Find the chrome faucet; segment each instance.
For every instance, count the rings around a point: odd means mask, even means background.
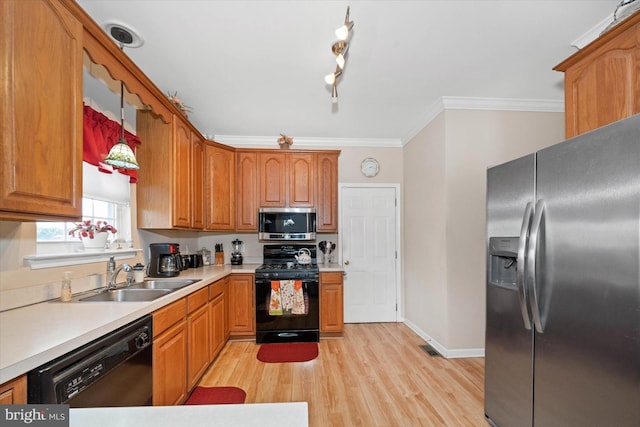
[[[116,279],[118,274],[121,270],[128,272],[132,271],[132,267],[128,264],[124,263],[115,269],[108,283],[107,289],[110,290],[115,290],[117,287]]]

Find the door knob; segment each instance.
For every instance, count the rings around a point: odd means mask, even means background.
[[[344,263],[345,265],[349,265],[349,261],[347,260],[345,260]]]

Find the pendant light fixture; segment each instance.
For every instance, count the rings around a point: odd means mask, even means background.
[[[139,168],[134,152],[128,145],[125,138],[124,123],[124,85],[121,80],[121,95],[120,100],[121,122],[121,136],[119,140],[111,149],[104,161],[105,163],[120,169],[138,170]],[[112,28],[112,34],[115,39],[117,34],[119,40],[123,36],[121,28],[119,33],[115,34]],[[124,41],[121,41],[120,48],[124,51]]]
[[[121,138],[111,149],[108,155],[105,159],[104,162],[115,167],[123,169],[131,169],[135,170],[140,169],[132,149],[128,145],[125,138],[124,129],[124,100],[123,102],[124,94],[124,86],[121,81]]]

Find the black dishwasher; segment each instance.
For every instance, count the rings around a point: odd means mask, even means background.
[[[148,406],[152,404],[152,316],[145,316],[33,370],[28,373],[28,403],[37,404],[68,404],[72,407]]]

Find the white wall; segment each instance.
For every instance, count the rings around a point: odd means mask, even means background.
[[[341,149],[341,153],[339,159],[339,167],[338,180],[342,183],[402,183],[403,179],[403,162],[402,147],[346,147]],[[379,161],[380,167],[380,172],[374,177],[365,177],[360,170],[361,161],[368,157],[372,157]]]
[[[405,293],[406,297],[405,318],[423,332],[448,350],[482,349],[484,345],[485,309],[485,219],[486,169],[561,141],[564,135],[564,113],[548,113],[446,110],[404,147],[405,214]]]
[[[446,236],[447,195],[446,188],[446,156],[445,116],[443,112],[404,147],[404,220],[404,317],[429,333],[432,338],[444,344],[448,341],[447,307]]]

